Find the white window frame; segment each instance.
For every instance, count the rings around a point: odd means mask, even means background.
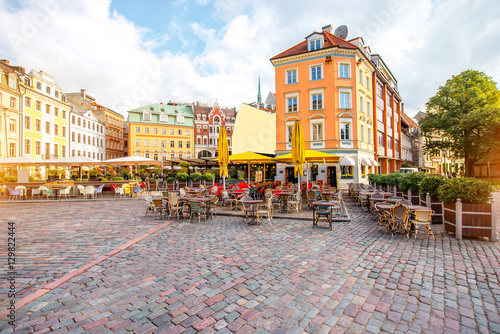
[[[160,112],[159,119],[160,122],[163,122],[168,123],[168,114],[165,112]]]
[[[359,99],[359,109],[361,113],[365,113],[364,106],[364,95],[362,94],[360,94]]]
[[[324,90],[313,90],[315,91],[310,91],[310,110],[315,110],[315,111],[324,109]],[[314,108],[313,97],[313,96],[321,95],[321,107],[319,108]]]
[[[315,51],[323,48],[323,40],[322,36],[316,36],[318,37],[311,38],[307,40],[308,51]],[[318,43],[316,42],[319,42],[319,46],[317,46]]]
[[[151,113],[150,113],[147,111],[143,111],[143,121],[151,121]]]
[[[348,119],[341,119],[339,123],[340,129],[339,127],[340,140],[346,140],[344,141],[352,140],[352,119],[346,120]],[[348,138],[342,138],[342,129],[343,125],[349,125],[348,134],[349,135]]]
[[[298,68],[293,68],[285,71],[285,83],[286,85],[298,83]],[[295,81],[293,82],[289,82],[288,77],[288,76],[290,72],[295,72]]]
[[[292,93],[294,94],[289,94],[285,95],[286,107],[286,113],[296,113],[300,112],[299,107],[299,94],[297,93]],[[290,98],[296,98],[297,100],[297,110],[295,111],[289,111],[289,109],[288,102]]]
[[[185,120],[184,119],[184,115],[180,114],[178,114],[177,117],[177,123],[179,123],[184,124]]]
[[[339,89],[339,109],[352,109],[352,93],[351,89]],[[344,106],[343,108],[342,103],[342,94],[349,94],[348,106],[346,107]]]
[[[360,127],[360,140],[363,144],[365,141],[365,128],[364,124],[361,124]]]
[[[316,142],[320,142],[325,140],[325,119],[323,118],[319,118],[321,119],[316,119],[310,120],[310,140]],[[322,134],[321,132],[322,138],[320,138],[314,139],[314,125],[316,124],[321,124],[322,128]]]
[[[141,146],[140,141],[140,139],[136,139],[136,144],[135,142],[136,145],[134,146],[140,147]]]
[[[144,145],[145,147],[149,147],[149,139],[145,139],[144,141]]]
[[[293,129],[295,121],[294,119],[294,121],[290,121],[286,122],[285,133],[286,131],[286,142],[287,144],[291,144],[292,140],[290,132],[288,130],[289,126],[290,127],[292,128],[292,132],[293,134]]]
[[[351,64],[347,62],[339,62],[338,65],[338,73],[339,78],[344,79],[350,79],[352,77],[351,74]],[[347,77],[342,76],[341,67],[342,65],[346,65],[347,67]]]
[[[359,82],[362,86],[364,83],[364,73],[362,69],[359,69]]]
[[[309,66],[309,80],[312,81],[322,80],[324,78],[323,71],[323,64],[314,64]],[[313,68],[318,68],[318,67],[320,68],[321,74],[319,78],[317,78],[313,79]]]

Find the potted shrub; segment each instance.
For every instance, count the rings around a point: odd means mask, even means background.
[[[415,206],[420,204],[419,187],[420,182],[427,174],[423,172],[415,172],[411,173],[401,174],[403,175],[399,180],[398,189],[404,192],[407,191],[408,200],[412,202]]]
[[[420,204],[424,206],[430,207],[435,213],[432,218],[434,223],[443,223],[443,206],[442,202],[438,199],[438,190],[441,185],[448,181],[448,179],[441,175],[428,174],[420,181],[419,188],[420,200]]]
[[[454,233],[458,240],[464,236],[477,237],[487,237],[492,241],[496,241],[496,214],[491,202],[494,189],[490,183],[473,178],[462,178],[450,179],[443,183],[438,189],[438,197],[443,202],[444,210],[444,225],[447,232]]]
[[[399,181],[403,176],[405,174],[397,173],[386,174],[386,181],[388,186],[391,186],[395,196],[396,194],[397,196],[397,187],[399,183]],[[390,191],[391,191],[391,189],[387,189]]]

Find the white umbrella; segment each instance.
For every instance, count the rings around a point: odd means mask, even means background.
[[[106,164],[118,166],[135,166],[136,173],[137,175],[137,166],[140,165],[161,165],[162,163],[161,161],[143,157],[139,156],[126,156],[128,157],[117,158],[103,161],[102,164]]]
[[[18,156],[20,157],[14,157],[4,158],[0,159],[0,166],[8,167],[29,166],[33,166],[40,165],[44,161],[39,159],[28,157],[22,156]]]

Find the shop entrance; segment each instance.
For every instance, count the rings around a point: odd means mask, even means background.
[[[332,187],[338,188],[337,187],[337,167],[335,166],[330,166],[332,167],[327,167],[327,184],[328,184]]]

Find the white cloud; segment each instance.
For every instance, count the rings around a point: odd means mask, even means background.
[[[500,33],[500,7],[492,0],[436,0],[408,1],[404,0],[366,1],[355,6],[347,6],[344,1],[321,0],[310,6],[301,1],[276,1],[196,0],[208,9],[202,15],[211,15],[224,28],[217,30],[197,18],[192,10],[184,21],[166,17],[167,32],[157,32],[135,25],[116,12],[110,12],[110,0],[90,0],[79,2],[64,0],[50,0],[44,3],[33,0],[23,0],[17,8],[10,8],[7,0],[0,0],[0,56],[28,69],[42,70],[54,76],[66,92],[75,92],[84,88],[101,103],[122,112],[150,103],[173,101],[189,102],[198,100],[211,103],[217,98],[222,105],[238,106],[243,102],[254,101],[257,93],[257,77],[261,76],[263,97],[270,90],[274,91],[274,69],[268,59],[302,41],[305,36],[327,24],[335,27],[345,23],[349,28],[349,39],[361,35],[373,51],[380,54],[398,80],[407,113],[412,114],[419,108],[423,109],[427,101],[448,78],[468,68],[483,70],[497,81],[500,79],[499,47],[496,40]],[[196,46],[203,45],[202,52],[196,53]],[[186,7],[190,4],[182,0],[178,5]],[[156,51],[159,45],[163,46],[161,54]]]

